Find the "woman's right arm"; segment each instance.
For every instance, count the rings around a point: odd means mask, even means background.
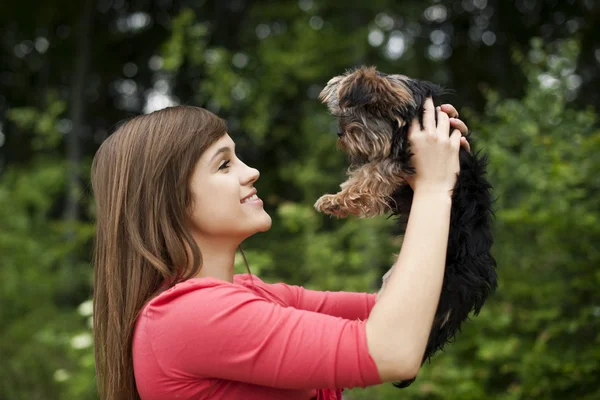
[[[444,274],[451,208],[451,191],[454,186],[459,169],[458,154],[461,133],[456,130],[448,138],[449,122],[447,114],[434,109],[432,101],[428,99],[425,105],[424,130],[420,129],[419,123],[414,120],[409,132],[416,174],[408,181],[415,192],[401,250],[383,291],[372,310],[366,325],[366,334],[369,351],[377,366],[382,381],[408,380],[415,377],[421,365],[439,299]],[[436,127],[434,115],[438,111],[438,122]]]
[[[386,284],[386,289],[382,293],[372,310],[366,325],[366,334],[369,351],[378,368],[382,381],[408,380],[416,376],[420,367],[440,295],[444,272],[446,250],[448,238],[451,198],[443,193],[427,192],[415,192],[413,203],[401,251]]]

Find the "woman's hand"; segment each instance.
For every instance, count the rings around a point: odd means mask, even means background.
[[[454,187],[460,168],[458,153],[461,145],[461,128],[466,131],[466,126],[458,119],[451,125],[450,116],[439,107],[435,108],[432,99],[428,98],[424,104],[423,129],[421,128],[417,117],[413,120],[409,129],[408,137],[413,155],[412,162],[416,172],[413,176],[407,177],[407,181],[413,190],[437,191],[451,196],[451,192]],[[459,116],[453,106],[445,105],[444,109],[450,113],[453,118]],[[449,137],[448,133],[452,125],[453,129]],[[437,115],[437,127],[436,124],[436,113]]]
[[[458,119],[459,115],[455,107],[450,104],[444,104],[440,106],[441,111],[445,112],[450,118],[450,127],[453,129],[459,129],[462,135],[467,135],[468,129],[464,122],[462,120]],[[461,146],[469,152],[471,151],[469,143],[466,138],[467,137],[461,136]]]

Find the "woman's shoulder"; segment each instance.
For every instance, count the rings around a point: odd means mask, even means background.
[[[255,275],[250,276],[247,274],[238,274],[233,276],[233,282],[229,282],[224,280],[212,277],[192,278],[186,280],[178,283],[164,290],[147,302],[143,309],[143,315],[147,316],[151,316],[161,310],[164,312],[170,308],[175,307],[181,308],[190,305],[196,307],[201,301],[205,306],[209,305],[212,300],[225,301],[234,293],[253,293],[252,285],[264,285],[263,281]]]
[[[265,283],[263,280],[256,275],[252,274],[245,273],[241,274],[237,274],[233,276],[233,283],[235,283],[240,284],[245,286],[249,284],[257,284],[264,285]]]

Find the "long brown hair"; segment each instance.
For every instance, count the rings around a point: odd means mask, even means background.
[[[202,263],[200,250],[186,227],[186,215],[192,202],[188,184],[195,165],[205,150],[227,132],[226,123],[221,119],[204,109],[190,106],[176,106],[133,118],[121,126],[101,145],[94,158],[91,173],[91,179],[95,200],[97,224],[94,253],[94,338],[97,384],[101,398],[113,400],[138,399],[133,368],[132,341],[136,320],[141,309],[158,291],[163,282],[168,281],[173,284],[187,279],[199,273]]]

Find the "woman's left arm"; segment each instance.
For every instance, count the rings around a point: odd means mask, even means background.
[[[289,306],[302,310],[311,311],[352,320],[366,320],[368,317],[376,301],[377,294],[357,292],[331,291],[320,291],[308,289],[299,286],[282,283],[277,283],[273,284],[268,284],[273,290],[285,296]]]

